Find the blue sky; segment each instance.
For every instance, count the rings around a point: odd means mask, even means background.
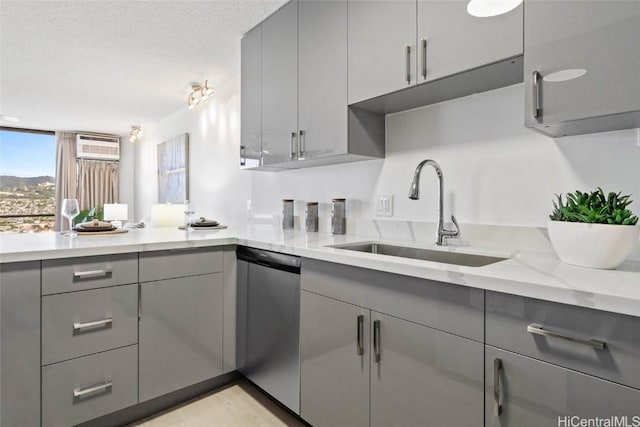
[[[9,175],[23,177],[46,176],[55,176],[55,135],[50,135],[0,130],[0,175]]]

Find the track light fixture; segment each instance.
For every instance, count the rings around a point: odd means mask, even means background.
[[[141,139],[144,135],[143,129],[142,129],[140,125],[131,125],[131,128],[129,138],[129,142],[133,143],[136,141]]]
[[[208,102],[209,97],[213,94],[213,90],[208,86],[208,82],[209,81],[205,80],[204,85],[197,83],[192,83],[190,92],[188,96],[188,107],[191,111],[195,110],[196,106],[202,103]]]

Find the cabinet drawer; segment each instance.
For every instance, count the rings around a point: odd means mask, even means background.
[[[634,419],[640,421],[640,390],[621,385],[506,351],[486,346],[485,351],[485,427],[548,427],[597,425],[590,423],[580,423],[580,420],[599,418],[606,419],[616,417],[620,420],[627,416],[627,423],[615,424],[600,423],[599,425],[609,425],[632,426]]]
[[[136,284],[46,296],[42,297],[42,364],[45,365],[137,343],[138,329],[138,290]]]
[[[201,248],[160,251],[140,253],[139,276],[140,282],[144,282],[219,272],[223,270],[223,247],[216,247],[214,248]]]
[[[486,292],[486,343],[491,345],[630,386],[640,388],[640,318],[569,305],[492,292]],[[605,343],[603,349],[596,348],[599,342]],[[549,331],[553,336],[540,335]],[[561,337],[576,339],[580,341],[572,341]]]
[[[90,289],[133,283],[137,283],[137,253],[132,254],[124,254],[66,259],[48,260],[42,261],[42,294],[44,295]]]
[[[433,328],[483,342],[484,338],[484,291],[479,289],[371,270],[304,258],[302,262],[301,279],[301,288],[305,290],[404,319]]]
[[[121,409],[136,404],[138,391],[137,384],[138,377],[137,364],[137,345],[127,347],[48,366],[42,367],[42,427],[66,427],[84,422]]]

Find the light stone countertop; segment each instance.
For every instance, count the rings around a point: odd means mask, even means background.
[[[124,234],[97,236],[82,236],[69,240],[58,233],[0,234],[0,263],[173,249],[238,244],[321,260],[404,275],[580,306],[640,317],[640,261],[626,261],[617,270],[595,270],[563,264],[554,253],[529,250],[514,250],[491,247],[467,246],[438,248],[428,240],[419,242],[403,240],[373,239],[369,236],[354,234],[334,236],[328,233],[308,233],[298,230],[283,231],[271,226],[261,225],[220,230],[196,230],[190,233],[171,228],[134,229]],[[422,248],[480,254],[510,258],[504,261],[482,267],[470,267],[350,251],[326,246],[374,240]]]

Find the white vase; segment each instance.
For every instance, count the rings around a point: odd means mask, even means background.
[[[600,224],[593,224],[548,220],[547,227],[550,239],[554,249],[562,262],[579,266],[603,269],[613,269],[623,262],[629,254],[638,240],[639,226]]]

